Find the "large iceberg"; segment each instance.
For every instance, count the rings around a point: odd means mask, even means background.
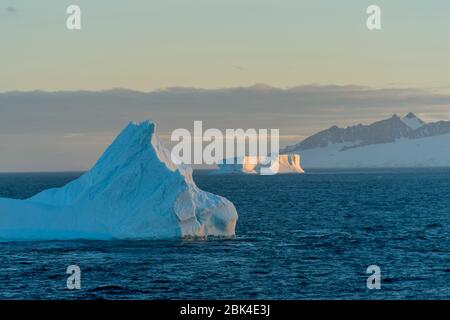
[[[231,236],[235,234],[235,227],[238,216],[234,205],[225,198],[200,190],[193,181],[191,166],[175,165],[171,160],[169,151],[162,146],[154,133],[155,125],[148,121],[138,124],[130,123],[107,149],[92,169],[76,180],[61,188],[46,190],[26,200],[20,200],[0,198],[0,240],[27,240],[106,239],[158,239],[186,237]]]
[[[300,174],[304,173],[301,163],[299,154],[281,154],[272,157],[268,156],[246,156],[242,158],[235,158],[230,161],[224,160],[218,166],[217,170],[212,171],[212,174],[259,174],[263,175],[286,174]]]

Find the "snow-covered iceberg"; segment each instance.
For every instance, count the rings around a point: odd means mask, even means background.
[[[61,188],[46,190],[26,200],[17,200],[0,198],[0,240],[105,239],[159,239],[183,237],[233,236],[238,216],[234,205],[225,198],[200,190],[193,181],[191,167],[175,165],[171,160],[169,150],[163,147],[154,133],[155,125],[148,121],[138,124],[130,123],[107,149],[92,169],[76,180]]]
[[[283,174],[299,174],[304,173],[301,163],[299,154],[280,154],[275,157],[261,156],[248,156],[238,159],[236,158],[231,161],[223,160],[223,162],[218,165],[218,169],[213,171],[212,174],[260,174],[264,175]]]

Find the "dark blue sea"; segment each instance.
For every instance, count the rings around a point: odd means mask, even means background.
[[[194,179],[202,189],[225,196],[238,208],[239,218],[235,239],[152,241],[68,241],[0,243],[0,299],[7,299],[450,299],[450,169],[330,171],[312,171],[304,175],[255,176],[247,175],[220,176],[197,173]],[[0,174],[0,197],[25,198],[47,188],[60,186],[77,177],[80,173],[36,173],[32,174]],[[81,267],[81,290],[66,289],[66,267],[73,264]],[[378,265],[381,269],[381,290],[369,290],[366,286],[368,265]]]

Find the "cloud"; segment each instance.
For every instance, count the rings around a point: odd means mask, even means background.
[[[5,10],[7,13],[14,14],[18,13],[18,9],[15,7],[9,6],[5,8]]]
[[[281,144],[291,144],[302,138],[334,125],[345,126],[361,123],[368,123],[397,114],[401,115],[412,111],[425,120],[450,120],[450,95],[416,88],[384,88],[378,89],[360,86],[311,85],[281,88],[261,84],[248,87],[209,89],[178,87],[146,92],[118,89],[94,92],[83,91],[47,92],[41,91],[0,93],[0,172],[12,167],[3,164],[6,154],[14,155],[16,149],[25,150],[20,154],[31,166],[38,156],[43,164],[53,156],[52,149],[59,156],[65,155],[75,164],[79,153],[83,163],[94,161],[101,151],[128,122],[149,119],[156,121],[159,134],[166,140],[175,128],[186,128],[192,131],[194,120],[203,120],[204,129],[217,128],[223,130],[227,128],[280,128]],[[34,137],[32,148],[28,151],[30,136]],[[35,150],[46,150],[37,155]],[[99,141],[94,146],[90,141]],[[57,168],[64,168],[64,163]]]
[[[128,121],[149,118],[156,120],[161,131],[169,132],[175,128],[192,126],[193,120],[203,120],[209,127],[224,128],[246,127],[259,128],[279,128],[285,130],[287,134],[307,135],[331,125],[348,125],[358,122],[367,122],[389,116],[395,113],[402,114],[411,111],[428,118],[432,118],[432,114],[446,114],[450,103],[450,95],[414,88],[386,88],[376,89],[362,86],[310,85],[287,88],[279,88],[260,84],[249,87],[243,87],[212,89],[177,87],[149,92],[141,92],[124,89],[94,92],[85,91],[49,92],[38,91],[30,92],[14,92],[0,93],[0,133],[47,132],[56,132],[66,134],[90,132],[115,132]]]

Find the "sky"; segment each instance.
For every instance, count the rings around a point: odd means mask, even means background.
[[[130,0],[39,0],[1,0],[0,5],[1,72],[0,91],[23,90],[104,90],[117,87],[145,91],[174,86],[210,88],[245,86],[262,83],[280,87],[314,83],[327,84],[353,84],[373,86],[449,86],[450,65],[447,61],[450,45],[447,37],[450,26],[450,2],[445,0],[416,1],[404,0],[375,1],[355,0],[336,1],[320,0]],[[65,28],[66,9],[69,4],[78,4],[82,12],[82,31],[70,31]],[[375,2],[382,8],[382,30],[374,32],[366,29],[367,7]]]
[[[336,124],[342,126],[374,121],[393,114],[414,111],[427,121],[450,120],[450,43],[447,38],[450,27],[450,1],[441,0],[419,1],[397,0],[382,1],[348,0],[343,1],[261,0],[70,0],[0,0],[0,172],[13,171],[86,170],[123,126],[130,120],[140,121],[149,118],[157,121],[160,134],[166,139],[174,128],[192,128],[194,120],[203,120],[209,128],[280,128],[283,145],[297,142],[309,135]],[[66,8],[73,3],[79,5],[82,13],[82,31],[69,31],[66,27]],[[371,3],[381,6],[382,31],[369,31],[366,27],[366,9]]]

